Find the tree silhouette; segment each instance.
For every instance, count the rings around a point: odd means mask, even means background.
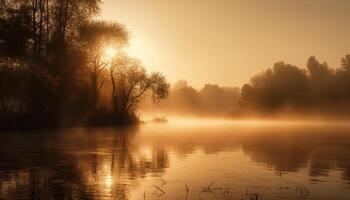
[[[325,63],[322,64],[313,56],[309,58],[306,65],[307,71],[281,62],[274,65],[273,69],[270,69],[252,78],[250,84],[245,84],[242,88],[242,94],[241,98],[242,112],[254,111],[262,113],[268,113],[281,112],[287,109],[302,113],[314,112],[328,114],[334,114],[340,116],[344,114],[348,115],[350,112],[349,108],[350,92],[350,64],[350,56],[346,55],[341,61],[341,67],[336,69],[332,69]]]
[[[85,24],[79,28],[81,48],[84,52],[86,63],[85,70],[87,71],[90,84],[91,96],[91,104],[93,108],[97,108],[99,101],[100,91],[106,81],[109,77],[107,68],[109,64],[109,58],[105,58],[105,53],[106,47],[111,45],[115,48],[119,48],[127,43],[128,34],[123,25],[115,23],[108,23],[101,21],[94,21]]]
[[[93,17],[99,12],[101,0],[2,0],[0,6],[0,129],[15,128],[29,128],[33,127],[40,128],[49,126],[70,125],[77,125],[89,123],[98,118],[110,123],[116,124],[130,116],[134,116],[138,105],[146,94],[152,91],[159,99],[166,98],[168,91],[168,86],[163,76],[159,74],[148,75],[144,69],[138,64],[117,73],[124,73],[123,78],[110,70],[109,60],[105,56],[104,50],[108,45],[120,50],[128,41],[128,33],[122,24],[99,21],[94,21]],[[122,117],[117,117],[115,110],[108,109],[116,105],[103,96],[104,100],[101,104],[101,89],[110,94],[110,100],[116,97],[124,102],[118,105],[118,111],[122,111]],[[122,96],[124,87],[131,91],[126,96]],[[131,59],[125,57],[124,59],[131,63]],[[116,92],[112,93],[112,87]]]
[[[112,85],[112,97],[113,107],[114,111],[118,117],[124,118],[135,111],[135,110],[147,94],[148,92],[152,92],[157,98],[162,99],[167,98],[169,85],[166,81],[164,76],[158,73],[147,74],[144,68],[138,60],[132,59],[122,56],[118,57],[120,58],[115,59],[111,65],[110,70],[110,74]]]
[[[344,55],[346,56],[342,58],[341,61],[341,66],[345,69],[349,70],[350,68],[350,55]]]

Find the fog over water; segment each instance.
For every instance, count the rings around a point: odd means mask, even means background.
[[[156,123],[146,122],[137,127],[129,128],[78,128],[55,131],[45,131],[21,132],[0,135],[0,198],[8,199],[29,198],[62,198],[109,199],[113,198],[126,199],[150,199],[249,199],[259,194],[259,198],[268,199],[350,199],[350,125],[344,122],[329,123],[317,121],[274,121],[211,119],[191,119],[169,118],[167,123]]]

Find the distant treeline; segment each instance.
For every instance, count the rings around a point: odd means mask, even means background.
[[[341,67],[336,69],[331,68],[325,63],[321,63],[314,57],[309,58],[306,65],[306,69],[302,69],[292,65],[281,62],[276,63],[273,67],[253,77],[249,84],[245,84],[241,89],[240,110],[241,113],[276,114],[284,113],[309,114],[323,114],[340,116],[350,114],[350,55],[347,55],[341,59]]]
[[[183,81],[179,81],[172,86],[169,92],[169,98],[157,104],[152,105],[152,101],[148,101],[147,103],[143,105],[145,111],[151,111],[155,113],[159,112],[163,112],[172,114],[187,115],[219,116],[226,115],[235,111],[239,108],[238,104],[240,97],[240,89],[237,87],[222,87],[218,85],[214,84],[207,84],[202,88],[198,90],[189,85],[186,81],[182,80]]]
[[[306,68],[302,68],[282,62],[275,63],[273,67],[251,78],[250,83],[244,85],[241,89],[233,87],[221,87],[217,85],[209,84],[198,90],[188,85],[184,80],[177,83],[171,88],[169,99],[154,107],[155,111],[168,112],[179,114],[204,115],[221,115],[238,117],[261,116],[306,116],[322,116],[342,117],[350,115],[350,55],[347,55],[341,59],[341,67],[335,69],[328,66],[327,63],[321,63],[314,57],[310,57],[307,62]]]
[[[122,24],[99,21],[94,21],[93,18],[99,13],[101,0],[1,0],[0,5],[0,129],[54,127],[81,124],[98,124],[103,123],[110,124],[136,122],[135,111],[145,95],[152,93],[154,98],[161,99],[167,97],[168,85],[164,76],[158,73],[148,74],[139,61],[128,57],[122,53],[122,48],[128,44],[128,33]],[[106,48],[111,48],[110,52],[106,52]]]

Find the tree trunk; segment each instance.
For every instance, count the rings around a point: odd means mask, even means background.
[[[37,4],[37,0],[33,0],[32,3],[32,10],[33,14],[32,18],[33,28],[34,46],[34,50],[33,51],[36,56],[37,54],[37,50],[38,46],[37,39],[37,33],[36,20]]]
[[[48,63],[49,47],[49,33],[50,35],[49,26],[49,18],[50,14],[49,9],[49,0],[46,0],[46,63]]]
[[[118,100],[115,93],[116,93],[116,86],[114,76],[114,71],[113,67],[111,67],[110,72],[111,79],[112,85],[112,99],[115,112],[118,112]]]
[[[39,0],[40,17],[39,26],[39,31],[38,48],[38,55],[41,56],[42,47],[43,35],[43,20],[44,6],[43,4],[44,0]]]

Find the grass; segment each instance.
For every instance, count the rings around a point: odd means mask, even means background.
[[[232,192],[232,186],[218,187],[214,187],[216,182],[212,181],[208,185],[201,187],[202,188],[198,191],[198,195],[199,196],[195,197],[192,195],[190,196],[190,187],[185,181],[184,186],[184,190],[185,194],[184,198],[176,198],[179,199],[186,199],[184,200],[193,199],[199,199],[201,200],[205,194],[205,193],[209,194],[214,195],[217,197],[224,198],[230,198],[233,193]],[[254,191],[254,192],[249,191],[248,188],[247,188],[244,194],[243,193],[244,197],[238,199],[245,200],[261,200],[265,199],[262,195]],[[153,193],[153,195],[157,196],[157,198],[161,197],[166,194],[166,190],[161,188],[169,182],[162,179],[161,178],[161,183],[160,185],[152,184],[155,189]],[[298,185],[296,186],[295,187],[295,194],[299,196],[304,198],[308,196],[310,192],[306,187],[305,185]],[[288,189],[293,189],[293,187],[280,187],[277,189],[290,190]],[[143,195],[143,199],[146,200],[146,190]]]

